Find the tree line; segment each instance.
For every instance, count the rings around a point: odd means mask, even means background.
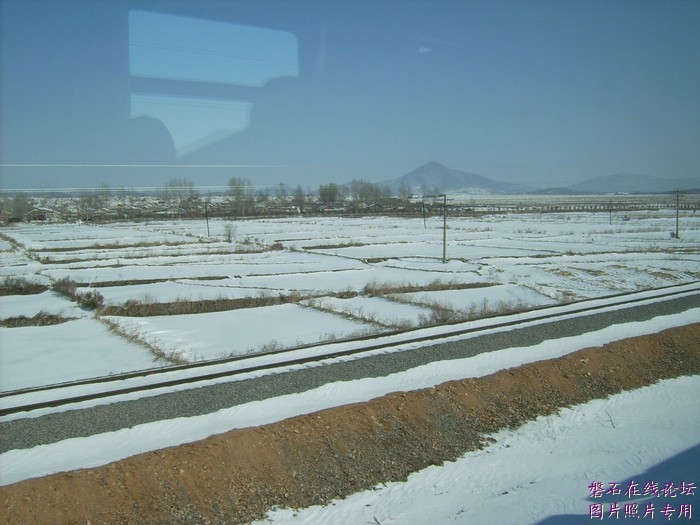
[[[294,188],[281,183],[276,186],[254,186],[250,178],[230,177],[225,191],[226,197],[225,202],[200,193],[192,181],[183,177],[175,177],[168,180],[155,194],[157,201],[162,210],[180,217],[191,217],[200,215],[207,208],[213,215],[237,217],[272,214],[302,213],[329,207],[352,207],[384,204],[394,197],[388,186],[360,179],[354,179],[348,184],[343,185],[332,182],[319,185],[316,190],[298,185]],[[153,206],[140,210],[145,204],[138,189],[112,188],[103,183],[98,189],[80,191],[74,203],[79,218],[90,221],[99,216],[103,216],[116,205],[124,209],[121,213],[133,218],[149,211],[153,214]],[[32,209],[32,203],[26,194],[18,194],[9,202],[3,202],[3,208],[19,219]],[[410,187],[405,185],[399,188],[399,197],[406,198],[410,196]]]

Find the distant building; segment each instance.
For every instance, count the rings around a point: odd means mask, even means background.
[[[24,219],[29,222],[33,221],[52,222],[59,220],[60,214],[53,210],[45,208],[35,208],[25,214]]]

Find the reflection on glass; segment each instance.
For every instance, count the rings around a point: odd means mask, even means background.
[[[177,156],[185,155],[232,134],[245,130],[248,125],[252,104],[246,101],[151,95],[131,94],[131,114],[133,118],[144,116],[157,118],[166,126],[171,135]]]
[[[137,11],[131,11],[129,15],[129,51],[131,75],[164,79],[222,83],[243,86],[260,86],[272,79],[287,76],[298,76],[298,54],[296,38],[289,32],[193,18]]]
[[[131,96],[131,117],[153,117],[159,119],[169,131],[178,156],[185,155],[246,129],[249,125],[252,103],[241,98],[242,92],[234,88],[257,88],[274,78],[298,76],[298,48],[296,38],[292,33],[270,29],[178,16],[132,10],[129,14],[129,48],[130,74],[135,81]],[[230,86],[230,92],[215,88],[216,95],[212,94],[213,85]],[[182,97],[183,89],[188,93]]]

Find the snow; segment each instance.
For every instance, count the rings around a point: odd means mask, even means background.
[[[84,317],[87,313],[69,300],[51,291],[47,291],[42,293],[30,295],[8,296],[0,296],[0,319],[6,319],[10,317],[16,317],[20,316],[31,317],[41,312],[68,317]]]
[[[24,224],[18,225],[12,229],[12,237],[29,249],[38,250],[88,248],[94,246],[114,245],[121,246],[148,243],[190,243],[195,242],[199,239],[184,234],[172,232],[160,232],[156,234],[147,227],[147,223],[137,226],[126,223],[122,224],[106,225],[76,224],[41,224],[38,228],[32,224]]]
[[[395,296],[408,301],[420,304],[437,304],[451,309],[468,310],[478,309],[485,312],[496,311],[501,307],[514,307],[518,305],[524,305],[528,307],[541,306],[556,303],[553,299],[525,286],[508,284],[458,290],[448,290],[399,294]]]
[[[271,288],[304,291],[325,291],[329,292],[360,291],[367,285],[380,286],[395,286],[403,284],[420,285],[427,285],[444,276],[425,272],[418,272],[413,270],[380,266],[372,267],[368,266],[360,270],[351,270],[283,275],[273,275],[248,277],[242,280],[246,285],[256,287],[267,286]],[[459,282],[473,282],[476,276],[472,274],[464,276],[457,275],[454,279],[451,275],[449,280]]]
[[[21,244],[15,247],[3,240],[0,246],[0,276],[20,276],[47,284],[66,276],[85,284],[111,281],[118,286],[94,287],[112,306],[135,300],[141,302],[253,297],[295,292],[313,296],[324,311],[312,308],[313,302],[191,315],[113,319],[126,329],[167,350],[195,360],[322,340],[387,329],[373,323],[417,326],[433,312],[427,307],[362,294],[366,286],[427,285],[434,283],[490,283],[493,287],[404,294],[412,300],[437,302],[462,311],[500,303],[542,305],[566,299],[594,299],[586,305],[615,303],[604,295],[700,280],[700,217],[686,212],[681,218],[681,240],[668,237],[675,226],[674,210],[616,213],[611,225],[607,213],[502,214],[473,217],[448,217],[448,263],[442,264],[442,219],[433,218],[374,217],[370,218],[314,217],[235,221],[237,243],[223,242],[224,220],[211,220],[212,237],[207,237],[203,220],[103,224],[19,224],[2,230]],[[137,453],[201,439],[215,433],[275,421],[329,407],[368,400],[395,390],[410,390],[464,377],[473,377],[534,360],[552,358],[581,348],[698,321],[699,310],[518,349],[509,349],[466,360],[432,364],[389,377],[330,384],[302,394],[253,403],[202,416],[143,425],[113,433],[2,454],[2,484],[63,470],[99,465]],[[36,296],[0,296],[0,316],[33,315],[42,310],[80,319],[52,327],[0,328],[0,388],[5,391],[162,366],[146,349],[112,332],[92,314],[50,291]],[[282,355],[252,356],[245,361],[256,364],[348,348],[351,343],[335,342]],[[508,523],[507,502],[517,494],[528,494],[529,484],[486,502],[503,502],[504,520],[487,513],[487,520],[475,519],[470,510],[480,508],[474,500],[465,511],[454,508],[454,516],[470,515],[475,522]],[[404,343],[410,335],[441,336],[448,328],[437,326],[402,336],[378,336],[377,341],[394,341],[397,346],[372,352],[406,351],[428,343]],[[2,398],[2,406],[56,395],[88,392],[94,384]],[[134,398],[131,394],[1,418],[8,420]],[[113,388],[157,381],[158,376],[111,382]],[[259,253],[236,252],[280,243],[284,249]],[[574,501],[586,486],[578,481],[567,487]],[[462,327],[486,326],[496,321],[484,319],[458,325]],[[687,417],[679,413],[668,428],[680,429]],[[575,318],[577,305],[553,307]],[[582,513],[580,505],[570,510],[554,508],[550,514]],[[498,319],[535,319],[536,311]],[[345,300],[332,295],[349,290],[361,294]],[[216,369],[243,367],[243,362],[216,365]],[[697,388],[683,395],[697,405]],[[347,520],[372,523],[373,514]],[[236,380],[279,371],[246,373]],[[188,387],[152,390],[149,396]],[[660,449],[657,462],[674,452]],[[619,431],[624,414],[614,414]],[[182,377],[187,371],[171,372],[167,377]],[[601,464],[615,464],[613,458],[602,457]],[[381,518],[388,524],[393,507]],[[140,280],[165,281],[135,285]],[[644,443],[639,429],[636,442]],[[625,474],[610,471],[611,478]],[[347,318],[348,313],[366,321]]]
[[[313,305],[340,313],[347,313],[360,318],[364,318],[388,325],[394,325],[402,327],[420,326],[423,321],[430,318],[432,313],[431,309],[409,304],[405,304],[393,301],[387,298],[358,296],[346,299],[326,297],[307,302]]]
[[[560,410],[558,414],[539,418],[513,431],[507,430],[494,434],[495,443],[480,451],[467,453],[455,462],[430,467],[411,475],[406,482],[396,482],[353,494],[344,500],[300,510],[285,509],[270,512],[267,519],[254,522],[258,524],[377,523],[406,525],[432,523],[496,523],[505,525],[590,523],[590,504],[602,503],[607,518],[612,503],[618,503],[622,519],[625,503],[638,502],[641,516],[648,500],[655,504],[658,521],[666,519],[658,512],[668,502],[678,511],[682,503],[694,505],[696,513],[700,493],[696,488],[694,496],[680,494],[674,499],[654,498],[627,498],[624,492],[631,480],[637,482],[641,493],[646,482],[655,481],[662,487],[669,481],[680,487],[683,482],[697,484],[700,465],[700,411],[694,409],[700,401],[700,375],[663,381],[651,386]],[[600,481],[608,491],[611,483],[620,483],[623,494],[598,500],[590,497],[589,485]]]
[[[66,277],[84,283],[127,280],[189,278],[220,276],[238,277],[251,275],[255,276],[291,274],[319,271],[334,271],[363,268],[364,264],[344,258],[330,258],[315,254],[292,252],[252,253],[244,254],[207,254],[173,257],[154,256],[134,258],[119,258],[110,252],[111,258],[89,259],[79,263],[54,264],[43,272],[55,279]]]
[[[48,326],[9,328],[0,328],[0,388],[4,391],[101,376],[122,372],[152,368],[157,365],[153,356],[143,347],[126,341],[112,333],[102,324],[95,320],[85,318],[56,325]]]
[[[105,317],[119,325],[121,329],[134,334],[168,354],[183,358],[189,361],[218,358],[245,354],[262,349],[287,347],[362,334],[367,330],[367,325],[295,304],[284,304],[275,306],[242,309],[211,313],[131,318],[127,317]]]
[[[29,449],[13,450],[0,454],[0,484],[7,484],[62,471],[99,466],[140,453],[196,441],[234,429],[260,426],[299,415],[312,413],[323,409],[371,400],[391,392],[414,390],[434,386],[451,380],[484,376],[500,370],[531,362],[559,357],[587,347],[597,346],[625,338],[654,333],[676,326],[683,326],[697,321],[700,315],[700,308],[679,314],[657,317],[649,321],[615,326],[580,336],[547,341],[530,347],[505,349],[462,359],[435,362],[388,376],[330,383],[307,391],[248,403],[199,416],[178,418],[139,425],[126,429],[80,438],[73,438]],[[268,372],[253,372],[231,379],[222,379],[192,384],[190,388],[257,377]],[[692,412],[698,398],[697,390],[690,389],[680,403]],[[152,395],[158,395],[178,388],[157,389]],[[116,397],[113,402],[128,399],[128,395]],[[77,409],[90,404],[77,404],[70,408]],[[700,433],[696,432],[694,437],[700,441]]]
[[[248,297],[256,297],[269,294],[269,290],[262,288],[239,287],[239,280],[231,279],[197,281],[181,279],[171,281],[136,285],[128,285],[90,288],[81,288],[77,290],[80,294],[96,291],[103,296],[107,305],[121,305],[129,301],[133,301],[146,304],[156,302],[168,303],[183,300],[194,301],[198,300],[231,299],[238,299]]]
[[[135,388],[157,384],[165,380],[182,380],[207,374],[248,369],[252,367],[278,364],[278,373],[295,367],[283,367],[285,361],[296,360],[342,352],[356,348],[357,342],[351,341],[329,342],[305,348],[264,355],[252,355],[243,360],[237,360],[200,366],[195,369],[169,370],[156,374],[148,374],[126,379],[121,379],[104,384],[92,384],[56,386],[42,391],[17,394],[1,399],[0,404],[3,408],[17,407],[49,400],[70,398],[126,388]],[[435,326],[407,332],[375,336],[371,342],[384,347],[377,349],[365,350],[360,354],[336,358],[327,358],[317,364],[354,359],[365,356],[407,351],[434,344],[438,340],[442,342],[464,341],[478,334],[450,335],[455,331],[480,329],[479,334],[490,334],[500,331],[515,329],[515,322],[521,327],[531,327],[543,322],[541,316],[550,313],[564,319],[580,318],[582,309],[595,306],[603,306],[602,312],[610,312],[628,307],[625,302],[630,296],[624,296],[617,299],[590,300],[582,304],[575,304],[552,307],[545,312],[531,311],[499,317],[495,319],[486,318],[447,326]],[[136,394],[120,395],[51,408],[16,413],[1,417],[0,422],[29,417],[39,417],[48,413],[82,408],[161,394],[163,389],[157,388]],[[645,335],[667,328],[693,322],[700,314],[699,310],[687,312],[683,315],[634,325],[634,335]],[[586,340],[592,346],[605,344],[611,336],[613,341],[625,336],[611,328],[605,337]],[[645,300],[638,304],[651,304],[657,296],[663,295],[663,291],[638,292],[634,297]],[[227,379],[197,382],[195,386],[231,381]],[[266,372],[241,374],[240,379],[258,377]],[[688,290],[685,295],[697,287],[686,285],[674,288],[679,291]],[[165,390],[167,391],[188,389],[187,384]],[[17,374],[31,374],[31,368],[20,369]],[[413,341],[417,336],[422,341]],[[578,346],[575,338],[571,341]],[[505,327],[498,323],[508,323]]]

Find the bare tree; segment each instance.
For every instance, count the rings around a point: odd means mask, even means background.
[[[229,181],[228,193],[233,202],[233,212],[235,216],[245,216],[252,206],[252,186],[250,180],[236,177],[232,177]]]
[[[319,197],[322,202],[326,204],[330,204],[336,201],[339,197],[340,191],[338,185],[334,183],[322,185],[319,186]]]
[[[287,188],[285,184],[284,183],[280,183],[276,188],[276,197],[279,199],[283,199],[287,197]]]
[[[22,219],[29,211],[31,211],[33,206],[31,201],[26,194],[22,193],[17,193],[12,200],[11,207],[13,217],[18,219]]]
[[[304,210],[306,202],[306,197],[305,192],[301,185],[298,185],[294,192],[293,199],[293,203],[298,209],[301,214]]]
[[[235,242],[236,232],[236,227],[231,223],[226,223],[224,226],[224,234],[226,241],[230,243]]]

